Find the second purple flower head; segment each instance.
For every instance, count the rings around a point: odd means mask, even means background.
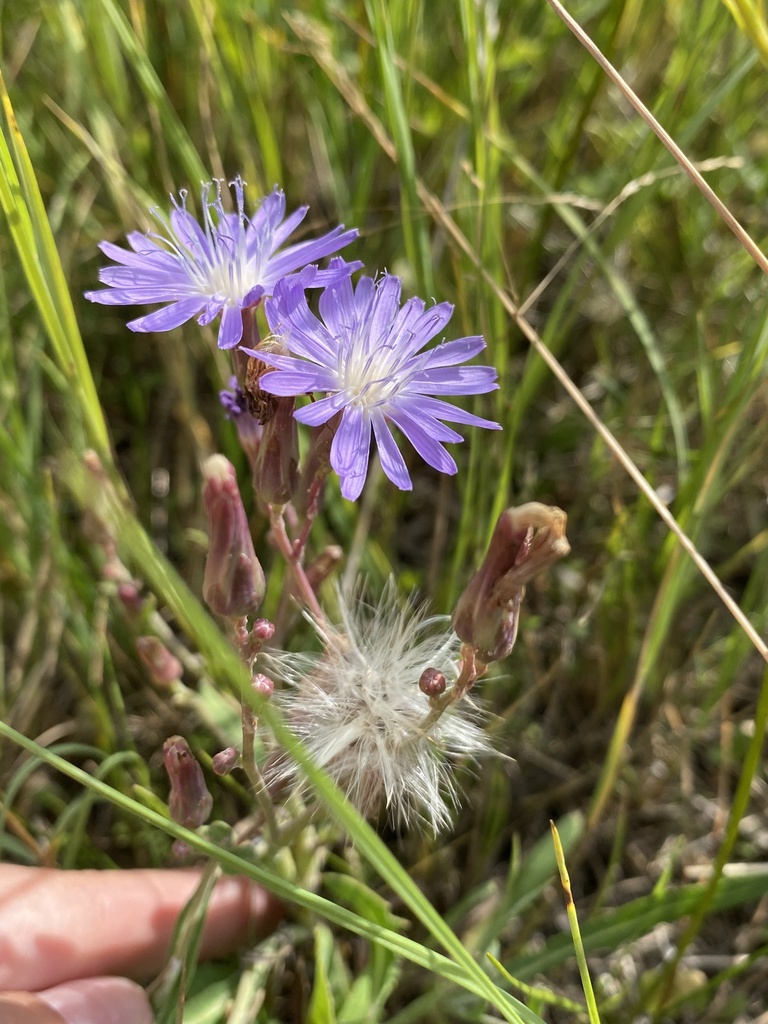
[[[278,283],[265,309],[270,328],[290,354],[261,350],[251,353],[276,370],[261,377],[261,389],[276,396],[292,396],[321,391],[326,396],[295,411],[296,420],[317,427],[341,412],[341,420],[330,451],[331,466],[340,477],[343,496],[354,501],[362,491],[368,467],[371,435],[375,438],[383,470],[390,480],[402,490],[412,489],[411,479],[389,425],[394,423],[427,463],[442,473],[455,474],[457,465],[443,444],[463,440],[445,421],[499,430],[501,426],[434,397],[482,394],[497,389],[495,368],[487,366],[460,366],[486,347],[482,336],[467,337],[422,351],[450,320],[454,306],[445,302],[427,308],[421,299],[413,297],[400,306],[401,280],[388,274],[375,281],[363,275],[354,288],[348,276],[326,287],[319,299],[320,320],[308,309],[301,275]]]

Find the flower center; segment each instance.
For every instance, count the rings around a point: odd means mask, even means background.
[[[238,305],[245,295],[259,283],[270,252],[271,237],[248,238],[249,219],[245,213],[243,184],[240,178],[231,183],[236,196],[236,212],[228,213],[223,208],[221,181],[205,183],[202,191],[203,229],[189,227],[183,218],[170,222],[160,215],[156,215],[167,232],[167,237],[156,236],[168,245],[183,265],[193,292],[211,298],[215,297],[231,305]],[[174,202],[180,214],[186,215],[186,191],[181,191],[181,203]],[[215,184],[216,191],[213,199],[210,193]]]
[[[339,344],[339,376],[352,403],[369,409],[386,404],[394,398],[402,388],[408,384],[416,371],[416,366],[410,366],[399,349],[403,339],[390,334],[373,339],[362,331],[357,324],[350,342]]]

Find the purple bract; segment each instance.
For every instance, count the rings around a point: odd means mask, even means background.
[[[284,397],[322,391],[326,396],[295,411],[298,421],[317,427],[338,413],[343,414],[331,447],[330,461],[341,480],[342,495],[354,501],[361,493],[368,468],[371,432],[375,438],[384,472],[394,484],[405,491],[412,487],[406,464],[392,434],[390,424],[397,426],[424,460],[440,472],[451,474],[458,468],[442,443],[462,441],[461,435],[445,425],[445,421],[500,430],[500,426],[432,396],[476,395],[497,389],[495,368],[487,366],[459,366],[486,347],[482,336],[467,337],[421,351],[449,322],[454,306],[445,302],[427,308],[422,300],[413,297],[400,307],[401,280],[386,274],[377,280],[363,276],[354,288],[348,277],[325,288],[318,301],[322,322],[309,310],[300,277],[280,282],[265,307],[270,328],[290,354],[262,350],[252,353],[277,371],[265,374],[259,383],[265,392]]]
[[[151,211],[164,230],[164,234],[132,232],[126,236],[132,252],[106,241],[99,245],[103,253],[120,265],[103,268],[98,276],[107,289],[87,292],[85,297],[100,304],[117,305],[164,302],[170,304],[127,324],[132,330],[143,332],[171,330],[197,315],[200,325],[208,324],[221,314],[217,346],[228,350],[242,341],[242,310],[257,305],[283,278],[349,244],[357,235],[357,229],[345,231],[342,224],[321,237],[280,248],[305,217],[308,207],[304,205],[285,218],[285,194],[278,188],[264,198],[251,219],[245,214],[244,183],[238,176],[231,184],[236,200],[237,212],[225,212],[222,200],[222,181],[208,182],[202,186],[203,227],[186,209],[187,191],[181,191],[179,200],[172,196],[173,208],[168,218],[156,211]],[[341,272],[337,261],[336,270],[316,271],[311,285],[321,288],[363,264],[345,265]]]

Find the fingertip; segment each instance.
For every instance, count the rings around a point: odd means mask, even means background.
[[[226,876],[215,887],[209,908],[203,935],[202,957],[214,957],[228,954],[244,944],[254,944],[272,932],[282,918],[283,907],[275,898],[260,886],[242,877]]]
[[[146,993],[138,984],[127,979],[118,977],[100,977],[68,982],[37,994],[38,998],[59,1014],[66,1024],[153,1024],[152,1012]]]
[[[284,912],[284,905],[273,895],[256,883],[249,883],[248,890],[249,922],[250,921],[248,940],[252,942],[259,941],[273,932],[281,922]]]
[[[0,1021],[4,1024],[67,1024],[63,1017],[36,994],[26,992],[8,991],[0,993]]]

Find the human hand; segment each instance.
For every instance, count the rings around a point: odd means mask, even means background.
[[[147,996],[135,979],[148,979],[163,966],[177,918],[201,879],[198,870],[67,871],[0,865],[0,1024],[151,1024],[152,1016]],[[280,917],[279,905],[266,892],[242,878],[226,877],[216,885],[208,910],[201,948],[202,958],[225,954],[272,931]]]

